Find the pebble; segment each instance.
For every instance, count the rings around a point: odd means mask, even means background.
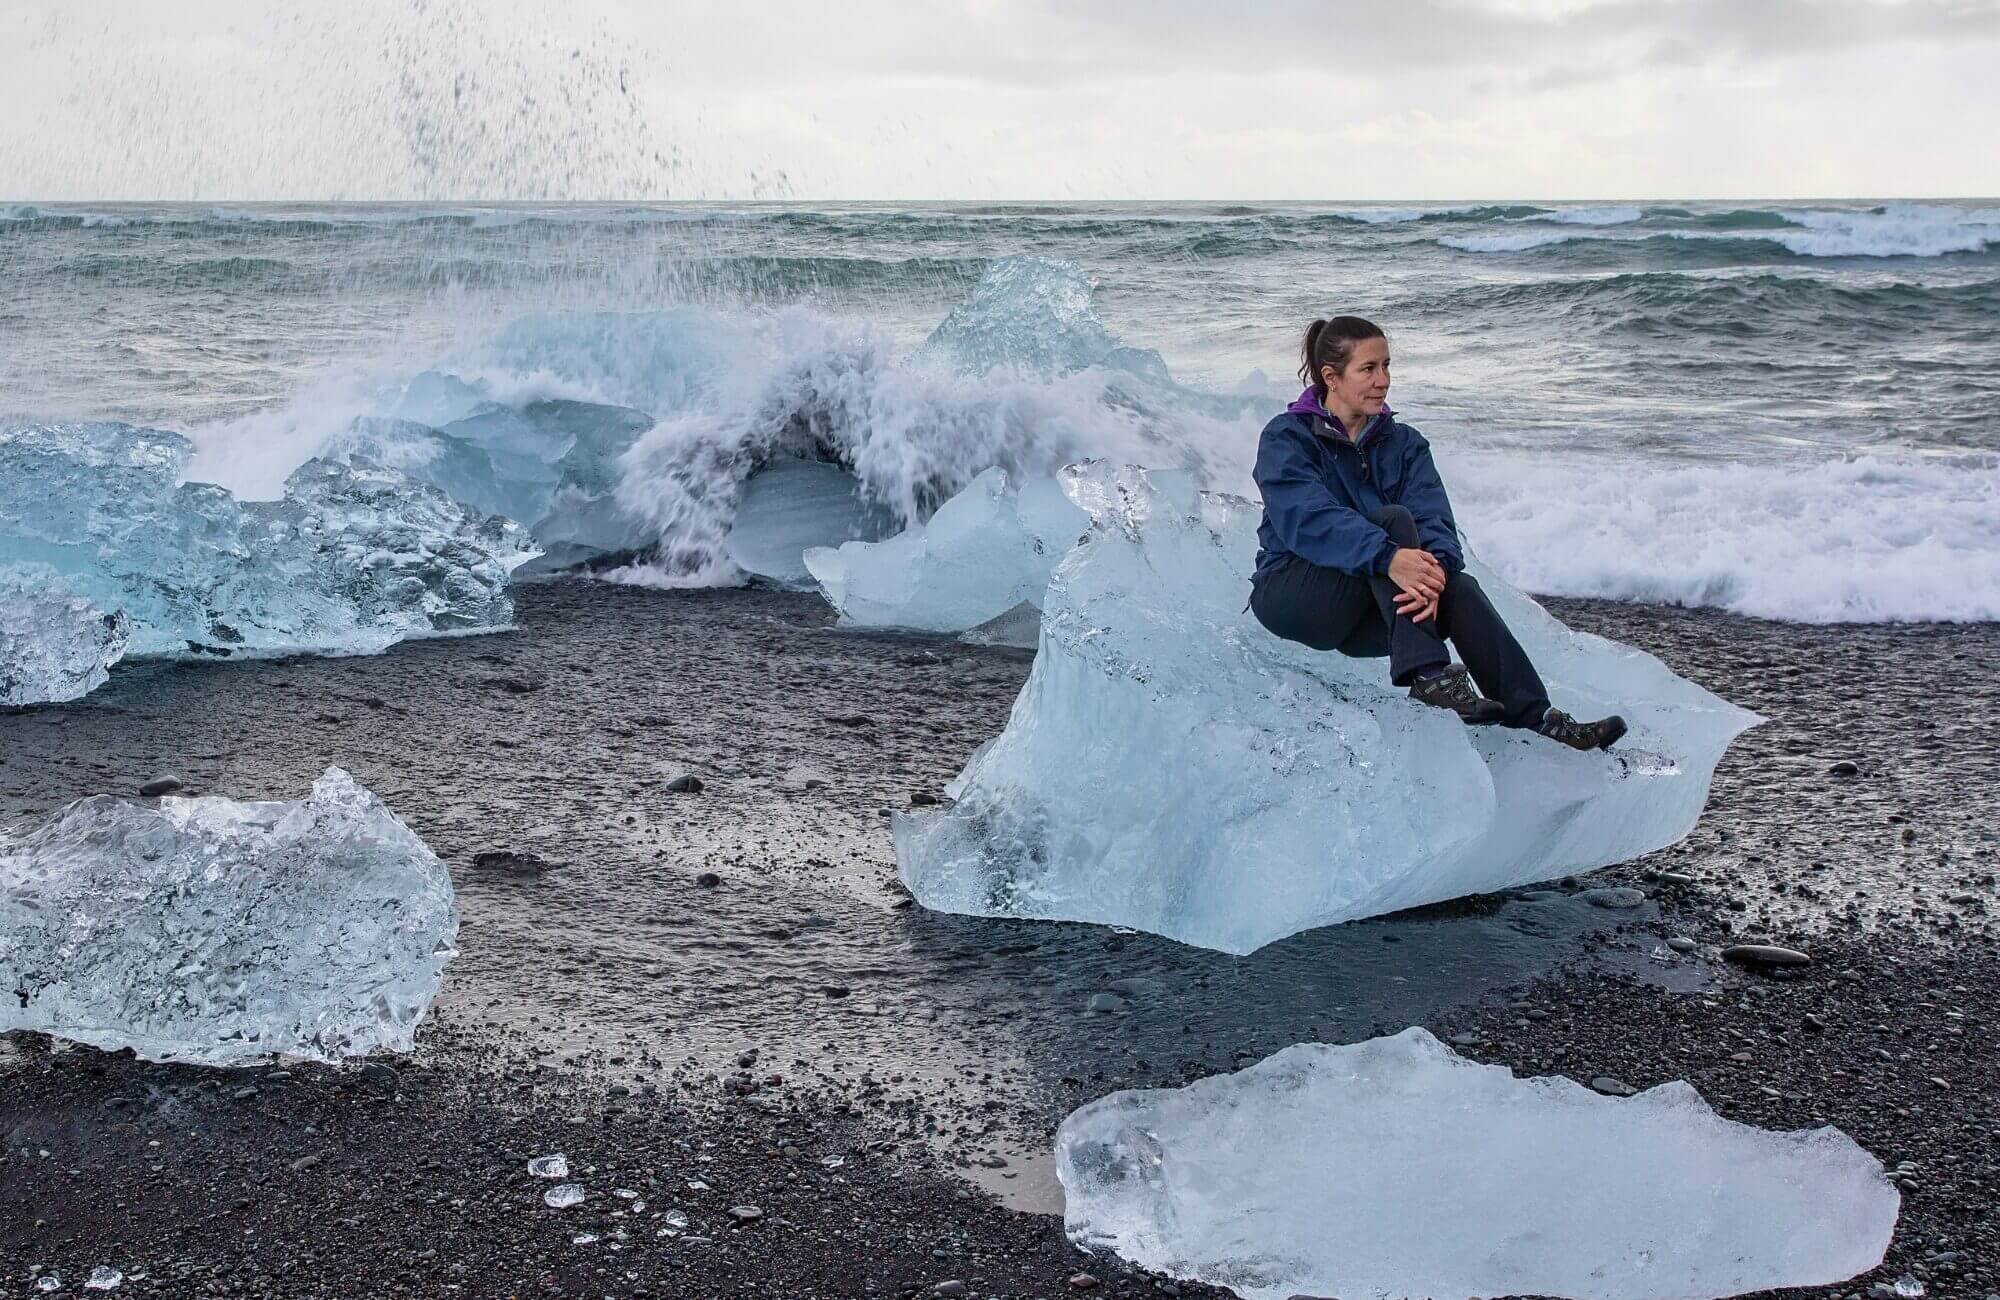
[[[910,803],[914,806],[936,806],[941,802],[936,795],[926,792],[913,792],[910,797]]]
[[[670,781],[665,788],[671,793],[701,793],[705,787],[703,782],[697,777],[690,774],[685,774]]]
[[[729,1208],[728,1215],[739,1222],[744,1223],[755,1222],[765,1217],[765,1212],[759,1207],[752,1205],[739,1205]]]
[[[183,783],[178,777],[171,775],[164,775],[139,786],[139,796],[150,798],[163,796],[175,793],[183,788]]]
[[[1834,763],[1827,769],[1827,774],[1842,777],[1853,777],[1860,775],[1860,769],[1857,763],[1850,760],[1842,760]]]
[[[1778,967],[1785,966],[1803,966],[1811,964],[1811,958],[1803,952],[1775,945],[1757,944],[1739,944],[1723,948],[1721,955],[1725,960],[1745,965]]]
[[[1684,953],[1694,952],[1697,947],[1696,941],[1691,938],[1683,936],[1675,936],[1667,940],[1667,946],[1675,952]]]
[[[936,1284],[933,1288],[933,1294],[944,1297],[965,1297],[968,1293],[968,1287],[962,1280],[950,1279]]]
[[[1088,1000],[1088,1010],[1093,1013],[1116,1013],[1121,1011],[1127,1006],[1123,999],[1112,993],[1097,993]]]
[[[1607,1076],[1598,1076],[1589,1081],[1591,1089],[1601,1094],[1616,1097],[1629,1097],[1635,1095],[1639,1090],[1613,1077]]]
[[[1450,1041],[1456,1046],[1471,1046],[1476,1045],[1482,1041],[1482,1037],[1479,1033],[1472,1031],[1465,1031],[1452,1036]]]
[[[1074,1291],[1087,1291],[1095,1288],[1100,1284],[1098,1278],[1087,1272],[1080,1272],[1068,1278],[1068,1286]]]
[[[323,1153],[313,1153],[297,1158],[289,1163],[289,1169],[295,1172],[303,1172],[312,1168],[321,1162],[323,1158]]]
[[[1645,902],[1647,897],[1643,890],[1631,887],[1600,887],[1581,891],[1576,897],[1597,907],[1611,909],[1626,909],[1639,906]]]
[[[721,878],[717,873],[705,871],[699,874],[694,881],[698,886],[704,888],[714,888],[721,884]]]
[[[472,865],[477,869],[503,872],[518,875],[539,875],[554,869],[557,865],[533,853],[508,850],[490,850],[476,853],[472,859]]]

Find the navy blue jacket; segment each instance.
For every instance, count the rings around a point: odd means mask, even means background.
[[[1385,575],[1396,545],[1366,516],[1388,504],[1401,504],[1413,515],[1422,545],[1450,572],[1460,571],[1464,563],[1450,504],[1424,437],[1385,408],[1354,441],[1302,401],[1267,424],[1260,438],[1254,476],[1265,505],[1255,577],[1260,578],[1292,554],[1317,565],[1359,575]]]

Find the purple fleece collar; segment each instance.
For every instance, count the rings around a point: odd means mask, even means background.
[[[1287,413],[1293,413],[1317,416],[1338,427],[1343,427],[1325,408],[1312,387],[1307,387],[1301,394],[1287,409]],[[1381,416],[1393,418],[1394,411],[1385,403]]]

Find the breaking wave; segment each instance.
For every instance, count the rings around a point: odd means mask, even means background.
[[[335,374],[282,408],[196,427],[191,477],[218,481],[246,496],[272,495],[290,469],[334,442],[361,417],[390,416],[438,426],[482,412],[560,398],[634,409],[645,431],[606,464],[617,507],[644,528],[622,580],[679,587],[741,582],[724,546],[746,483],[764,467],[791,457],[830,462],[853,476],[861,496],[900,523],[918,522],[989,466],[1031,476],[1089,457],[1190,470],[1213,488],[1254,495],[1249,470],[1259,430],[1287,396],[1258,381],[1226,394],[1178,381],[1158,354],[1116,336],[1094,312],[1090,277],[1069,262],[1012,256],[988,264],[959,303],[914,347],[869,324],[807,304],[533,313],[462,349]],[[1756,461],[1650,459],[1641,446],[1587,457],[1560,445],[1527,453],[1413,405],[1408,413],[1438,447],[1468,536],[1508,580],[1538,592],[1711,606],[1788,621],[2000,619],[2000,463],[1986,452],[1933,455],[1885,447],[1848,459],[1805,448]],[[1882,280],[1848,283],[1801,275],[1704,276],[1653,272],[1460,286],[1433,305],[1446,315],[1530,320],[1540,310],[1613,333],[1716,331],[1718,314],[1771,323],[1874,320],[1893,332],[1916,317],[1990,319],[1996,282],[1989,279],[1945,289]],[[970,279],[971,266],[930,269]]]

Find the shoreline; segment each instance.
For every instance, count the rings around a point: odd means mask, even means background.
[[[1006,1209],[984,1187],[1029,1204],[1054,1125],[1069,1108],[1122,1087],[1175,1086],[1304,1040],[1347,1041],[1420,1023],[1476,1060],[1644,1086],[1687,1077],[1721,1115],[1776,1128],[1835,1122],[1890,1166],[1918,1163],[1888,1262],[1869,1278],[1786,1296],[1866,1295],[1875,1281],[1928,1273],[1933,1296],[2000,1293],[1998,1082],[1983,1024],[2000,1013],[1990,721],[2000,709],[2000,625],[1787,625],[1700,610],[1547,600],[1570,625],[1625,640],[1770,720],[1731,748],[1699,827],[1682,845],[1588,878],[1647,889],[1643,908],[1612,913],[1564,898],[1481,898],[1293,937],[1240,960],[1091,926],[946,917],[901,905],[882,811],[938,789],[1004,721],[1030,656],[934,638],[841,633],[817,598],[761,591],[672,592],[556,581],[523,588],[517,633],[410,643],[373,658],[125,665],[83,702],[0,714],[0,817],[11,819],[174,771],[196,792],[295,799],[328,762],[347,767],[417,830],[452,868],[465,928],[418,1051],[381,1071],[311,1066],[233,1071],[157,1066],[83,1049],[0,1043],[0,1279],[24,1291],[32,1264],[54,1266],[71,1293],[98,1263],[122,1269],[128,1295],[450,1294],[905,1295],[952,1280],[974,1295],[1059,1295],[1082,1270],[1107,1294],[1156,1294],[1156,1280],[1068,1246],[1058,1219]],[[1736,971],[1712,952],[1746,936],[1806,946],[1816,962],[1790,979]],[[582,1207],[547,1210],[525,1160],[558,1149],[595,1169]],[[678,1237],[616,1212],[620,1185],[691,1218]],[[541,852],[557,869],[523,879],[473,869],[475,852]],[[1703,945],[1694,959],[1657,962],[1651,950],[1676,933]],[[699,796],[665,789],[682,772],[707,783]]]

